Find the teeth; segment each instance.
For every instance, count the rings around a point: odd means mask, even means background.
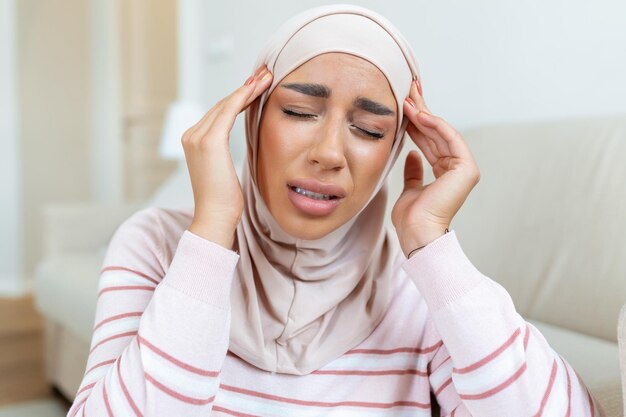
[[[316,193],[308,190],[297,187],[291,187],[294,191],[300,194],[313,199],[320,200],[329,200],[335,198],[333,197],[335,196]]]

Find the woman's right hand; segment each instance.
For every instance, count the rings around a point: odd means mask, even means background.
[[[249,78],[245,84],[220,101],[204,115],[202,119],[183,134],[182,143],[193,191],[195,208],[193,220],[188,230],[193,233],[231,249],[233,244],[235,230],[241,218],[244,206],[243,194],[230,153],[229,145],[230,133],[238,114],[246,108],[271,85],[272,75],[264,64]]]

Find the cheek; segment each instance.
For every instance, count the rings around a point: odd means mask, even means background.
[[[312,127],[304,123],[296,123],[290,122],[279,116],[268,118],[261,129],[261,146],[260,153],[266,161],[272,161],[273,163],[268,164],[273,170],[281,168],[284,169],[289,163],[294,162],[306,147],[307,141],[311,134]]]
[[[302,147],[301,143],[298,139],[303,137],[303,134],[280,118],[271,116],[264,120],[260,129],[260,138],[258,162],[259,162],[258,169],[270,190],[274,189],[276,181],[282,181],[284,176],[290,165],[294,163],[297,159]]]
[[[355,180],[356,186],[366,189],[373,188],[377,182],[384,168],[389,157],[390,148],[386,146],[354,146],[351,151],[351,157],[353,170],[353,175]]]

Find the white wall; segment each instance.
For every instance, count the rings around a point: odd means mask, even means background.
[[[420,65],[425,96],[430,108],[460,130],[481,124],[569,117],[603,113],[626,112],[626,46],[626,2],[622,0],[531,0],[413,1],[360,1],[353,2],[378,11],[395,23],[412,44]],[[18,291],[22,285],[18,277],[23,263],[28,275],[40,253],[41,208],[46,202],[96,199],[119,200],[121,167],[99,163],[113,160],[120,147],[90,148],[106,141],[89,142],[89,137],[119,136],[119,126],[91,124],[90,103],[113,115],[116,111],[116,92],[91,82],[104,74],[88,64],[117,65],[106,58],[117,54],[112,49],[88,50],[89,46],[109,45],[114,36],[97,38],[98,28],[87,25],[105,22],[115,13],[105,0],[73,0],[70,6],[60,10],[54,2],[37,0],[0,0],[0,180],[0,287]],[[219,2],[201,1],[205,44],[200,61],[207,81],[201,95],[206,98],[206,110],[247,79],[260,48],[281,22],[303,9],[330,2],[308,0],[259,2],[250,0]],[[244,152],[243,121],[239,116],[231,142],[238,160]],[[30,115],[27,123],[19,125],[18,105],[21,113]],[[23,230],[25,244],[20,241],[19,229]],[[16,12],[20,27],[14,28]],[[108,13],[99,20],[98,12]]]
[[[488,123],[572,117],[583,115],[626,111],[626,83],[623,78],[626,73],[626,0],[536,0],[406,1],[352,1],[385,15],[404,33],[414,48],[421,70],[425,98],[431,109],[460,129]],[[281,22],[295,13],[310,7],[331,2],[306,0],[297,2],[282,0],[267,2],[240,0],[229,2],[204,2],[205,36],[209,41],[232,40],[233,48],[232,54],[217,64],[205,59],[208,80],[207,108],[245,80],[263,43]],[[243,150],[243,118],[239,117],[233,137],[237,148]]]
[[[396,25],[412,45],[420,68],[425,99],[431,110],[445,119],[460,131],[485,124],[575,118],[581,116],[626,112],[626,0],[535,0],[407,1],[392,1],[356,0],[351,2],[379,12]],[[229,2],[201,2],[204,25],[203,73],[206,77],[198,87],[205,99],[206,110],[237,87],[249,76],[258,53],[266,40],[284,20],[307,8],[336,2],[308,0],[297,1],[275,0],[268,2],[237,0]],[[390,175],[389,213],[399,193],[397,184],[403,183],[403,170],[406,153],[418,147],[407,139],[404,149]],[[245,133],[242,114],[233,127],[230,144],[233,158],[239,167],[245,156]],[[434,179],[431,169],[426,169],[426,183]]]
[[[19,190],[20,180],[20,173],[18,137],[18,104],[16,91],[17,79],[17,67],[15,13],[15,0],[0,0],[0,208],[0,295],[19,295],[23,290],[22,267],[22,237],[21,233],[22,217],[21,212],[22,202]]]
[[[90,0],[88,4],[89,52],[89,88],[91,92],[89,133],[91,164],[90,168],[91,184],[92,201],[111,203],[121,202],[123,195],[122,131],[121,62],[120,28],[121,24],[120,2],[111,0]]]

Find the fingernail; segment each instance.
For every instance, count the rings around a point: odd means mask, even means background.
[[[261,80],[262,78],[268,70],[267,68],[264,68],[261,72],[255,75],[255,77],[257,80]]]
[[[254,81],[254,76],[250,76],[246,81],[244,85],[246,86],[250,84]]]
[[[414,108],[416,107],[415,104],[411,98],[407,97],[405,100],[407,101],[409,105],[410,105]]]
[[[264,74],[260,80],[261,81],[265,80],[271,76],[271,73],[268,69],[267,72]]]
[[[421,85],[419,81],[417,79],[413,80],[413,81],[416,86],[417,91],[420,96],[423,96],[422,91]]]

